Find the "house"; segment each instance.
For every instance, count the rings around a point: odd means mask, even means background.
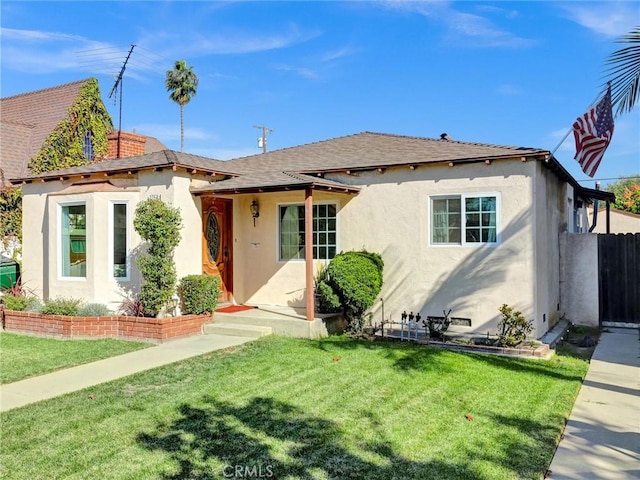
[[[82,80],[0,99],[0,188],[9,187],[11,179],[30,175],[29,163],[44,150],[52,134],[60,129],[74,114],[72,108],[81,101],[86,92],[96,90],[95,106],[91,108],[96,116],[98,111],[105,123],[111,124],[111,120],[98,95],[97,80],[89,78]],[[90,131],[82,132],[84,136],[83,152],[84,160],[91,161],[134,156],[163,150],[167,147],[153,137],[148,137],[131,132],[114,131],[107,135],[108,151],[104,156],[96,156],[94,151],[99,150]],[[5,238],[0,244],[8,249],[7,255],[13,256],[12,252],[20,246],[16,239]]]
[[[175,255],[178,277],[204,272],[222,277],[222,300],[255,305],[274,305],[306,308],[307,319],[314,319],[313,278],[319,262],[328,263],[337,252],[364,249],[381,254],[386,264],[381,299],[371,310],[376,322],[384,316],[398,321],[403,310],[435,317],[450,309],[460,332],[494,333],[499,319],[498,308],[505,303],[522,311],[533,323],[537,339],[561,318],[559,235],[563,232],[586,232],[586,205],[594,198],[611,203],[613,194],[581,187],[547,150],[454,141],[444,134],[438,139],[365,132],[227,161],[219,161],[169,150],[18,178],[13,183],[22,185],[25,217],[23,278],[28,285],[45,297],[68,296],[106,304],[114,310],[126,295],[136,292],[141,280],[134,261],[142,243],[132,224],[137,203],[154,196],[180,209],[184,227]]]
[[[640,233],[640,214],[636,214],[623,210],[612,208],[610,208],[610,233],[615,234]],[[606,233],[606,221],[605,223],[606,208],[599,208],[596,217],[596,224],[592,231],[594,233]],[[594,210],[592,205],[588,209],[588,213],[589,225],[593,225]]]

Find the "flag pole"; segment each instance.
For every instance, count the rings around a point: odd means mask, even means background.
[[[573,126],[572,126],[563,137],[557,145],[551,152],[549,156],[546,160],[547,164],[554,155],[555,153],[573,131]],[[588,110],[595,104],[596,104],[598,100],[602,95],[599,93],[595,99],[595,100],[591,102],[587,109]],[[609,88],[611,84],[610,80],[607,84],[607,88]]]

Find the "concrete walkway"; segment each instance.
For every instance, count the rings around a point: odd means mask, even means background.
[[[213,335],[197,335],[188,338],[180,339],[121,355],[78,366],[0,386],[0,413],[8,410],[75,391],[137,373],[146,370],[225,348],[236,346],[255,339],[248,337]]]
[[[601,336],[592,358],[588,371],[565,429],[564,436],[559,445],[549,468],[550,472],[549,478],[555,480],[573,480],[610,479],[615,480],[640,479],[640,343],[638,330],[609,328]]]

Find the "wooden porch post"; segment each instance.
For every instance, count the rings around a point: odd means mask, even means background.
[[[312,188],[308,186],[305,190],[305,262],[306,284],[306,320],[313,321],[315,317],[314,292],[313,271],[314,273],[313,264],[313,201]]]

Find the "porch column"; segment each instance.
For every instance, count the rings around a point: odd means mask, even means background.
[[[310,186],[305,188],[305,262],[306,284],[306,320],[313,321],[315,317],[314,292],[313,271],[314,273],[313,264],[313,200],[312,189]]]

